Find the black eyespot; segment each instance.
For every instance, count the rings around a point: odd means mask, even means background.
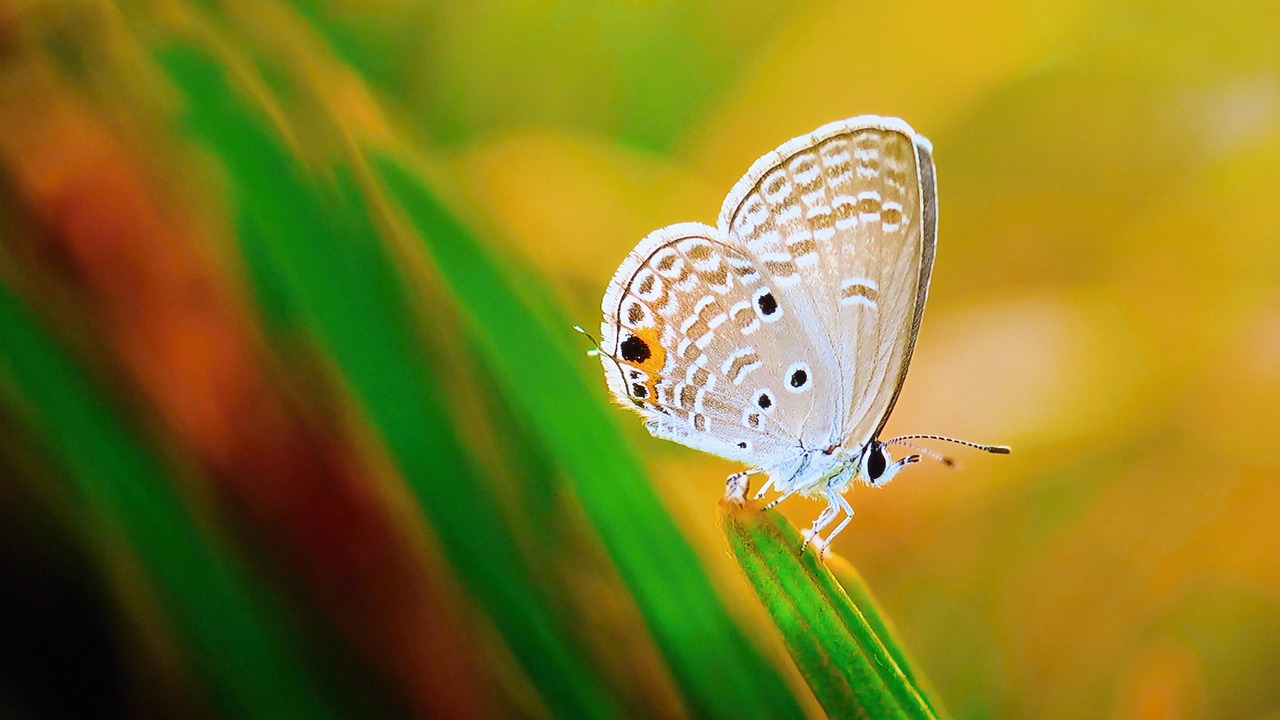
[[[622,342],[621,347],[621,354],[624,361],[635,363],[642,363],[651,357],[651,351],[648,345],[640,338],[636,336],[631,336]]]
[[[639,383],[634,383],[631,387],[632,393],[635,397],[642,398],[648,397],[648,392],[645,386]]]
[[[766,293],[757,298],[757,304],[761,312],[766,316],[774,314],[777,310],[778,306],[776,300],[771,293]]]
[[[763,409],[767,409],[772,406],[773,402],[767,393],[761,392],[757,399],[757,404]]]
[[[803,387],[808,381],[808,374],[802,369],[797,369],[792,374],[790,378],[790,383],[792,387],[797,388]]]
[[[870,450],[867,462],[868,479],[873,483],[883,475],[887,467],[887,461],[880,446],[876,445]]]

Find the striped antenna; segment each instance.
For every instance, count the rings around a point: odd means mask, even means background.
[[[573,325],[573,329],[587,338],[594,346],[594,348],[587,351],[587,355],[593,357],[597,356],[602,352],[600,344],[598,340],[579,325]]]
[[[914,434],[899,436],[882,442],[887,445],[895,444],[913,447],[901,441],[918,439],[942,441],[965,446],[995,454],[1011,454],[1011,447],[1002,445],[989,445],[976,443],[943,436],[923,434]]]
[[[896,442],[892,444],[911,449],[940,463],[948,467],[956,467],[957,463],[952,457],[943,455],[930,449],[915,444],[903,442]],[[891,443],[881,443],[886,445]]]

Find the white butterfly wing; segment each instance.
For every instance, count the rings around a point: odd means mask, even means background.
[[[684,222],[658,230],[639,243],[617,271],[603,299],[601,357],[614,398],[642,413],[652,434],[767,470],[788,464],[805,452],[801,437],[815,417],[832,417],[842,405],[834,395],[816,391],[836,384],[835,367],[827,362],[828,348],[813,346],[806,318],[793,303],[793,297],[767,279],[762,268],[735,239],[710,226]]]
[[[878,433],[887,420],[907,371],[927,293],[936,244],[936,194],[930,144],[900,119],[866,116],[833,123],[786,143],[756,162],[728,195],[719,218],[720,231],[742,245],[798,316],[808,340],[801,345],[815,348],[834,371],[823,374],[831,384],[815,390],[835,399],[832,409],[814,414],[804,432],[810,443],[834,442],[856,450]]]

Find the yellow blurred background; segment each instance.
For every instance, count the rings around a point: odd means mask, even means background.
[[[591,106],[530,127],[510,116],[453,158],[462,182],[589,326],[605,282],[632,244],[650,230],[681,219],[713,222],[723,195],[756,156],[827,121],[865,113],[900,115],[935,143],[940,209],[939,252],[918,350],[888,432],[933,432],[1014,446],[1009,459],[962,454],[958,472],[929,463],[912,468],[884,490],[853,489],[857,517],[835,548],[858,565],[884,600],[952,711],[960,717],[1270,717],[1280,711],[1280,483],[1280,202],[1280,7],[1273,3],[1019,3],[997,1],[959,4],[818,2],[791,4],[700,3],[719,15],[697,39],[685,28],[654,37],[655,52],[689,53],[688,42],[741,43],[735,73],[706,98],[659,152],[614,139],[620,77],[596,77]],[[733,466],[652,440],[642,441],[667,500],[712,559],[724,559],[707,511]],[[532,59],[506,82],[572,83]],[[787,513],[802,527],[820,507],[802,500],[788,502]],[[638,16],[670,5],[647,2],[629,7]]]
[[[174,151],[139,107],[177,112],[167,87],[131,70],[152,62],[143,50],[161,28],[214,47],[234,76],[252,66],[234,48],[290,62],[301,101],[278,110],[301,166],[345,150],[321,131],[412,150],[440,191],[513,267],[532,267],[575,321],[594,327],[603,290],[622,257],[649,231],[676,221],[713,222],[724,195],[757,156],[828,121],[862,114],[899,115],[934,143],[939,189],[939,250],[915,359],[887,432],[934,433],[1013,446],[1009,458],[959,451],[960,469],[917,464],[884,489],[853,488],[856,517],[834,548],[862,571],[955,718],[1280,718],[1280,224],[1280,2],[1097,3],[1086,0],[864,3],[703,0],[422,2],[415,0],[300,0],[291,3],[13,0],[0,9],[7,186],[19,186],[20,133],[40,67],[79,67],[71,81],[157,173],[198,196],[205,181],[172,169],[179,162],[216,164],[197,151]],[[750,626],[768,623],[726,552],[714,506],[734,465],[647,437],[640,423],[618,408],[619,423],[645,459],[663,502],[694,545],[733,614]],[[187,220],[229,233],[211,190]],[[794,499],[782,507],[799,527],[811,522],[820,506]],[[22,265],[6,258],[9,284]],[[776,655],[781,643],[761,630]]]

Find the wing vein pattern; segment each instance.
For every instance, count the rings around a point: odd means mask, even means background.
[[[684,222],[655,231],[635,248],[616,273],[602,303],[602,359],[614,398],[640,412],[655,435],[770,471],[791,465],[813,450],[841,446],[856,451],[882,429],[905,378],[926,297],[936,245],[936,195],[930,145],[900,120],[867,116],[834,123],[786,143],[758,160],[727,196],[716,227]]]

